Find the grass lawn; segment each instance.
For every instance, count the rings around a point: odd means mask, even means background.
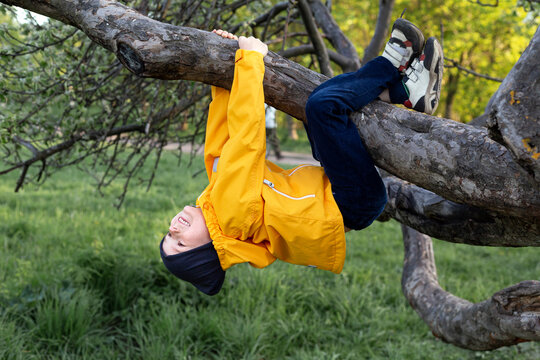
[[[99,197],[89,176],[73,168],[56,175],[40,188],[28,186],[18,194],[12,193],[18,173],[0,178],[0,359],[348,359],[540,359],[540,345],[535,342],[489,352],[476,352],[460,349],[437,340],[406,302],[400,290],[403,251],[399,223],[376,223],[364,231],[347,234],[348,252],[344,270],[341,275],[278,262],[261,271],[242,264],[228,271],[222,292],[213,298],[202,295],[193,287],[169,275],[160,260],[157,246],[170,220],[184,204],[193,203],[206,182],[204,174],[193,177],[203,166],[200,158],[189,168],[169,154],[165,154],[155,183],[149,192],[134,183],[121,210],[114,208],[114,194],[121,191],[120,184],[111,186],[109,196]],[[540,249],[479,248],[436,241],[434,245],[441,284],[448,291],[474,302],[482,301],[501,289],[525,279],[537,279],[540,272]]]

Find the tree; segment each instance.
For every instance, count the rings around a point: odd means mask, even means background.
[[[539,112],[540,70],[537,60],[540,56],[540,29],[537,29],[529,45],[492,98],[486,110],[487,128],[481,128],[402,109],[380,102],[374,102],[352,116],[375,163],[382,169],[390,200],[381,220],[392,217],[404,224],[403,231],[406,253],[402,286],[408,300],[436,335],[444,340],[461,347],[485,350],[529,340],[540,340],[540,281],[527,281],[501,291],[485,302],[473,305],[444,292],[438,288],[428,235],[448,241],[491,246],[540,246],[540,127]],[[232,80],[236,42],[224,40],[198,29],[171,25],[160,21],[167,12],[169,3],[152,9],[143,1],[139,10],[155,18],[150,18],[133,9],[112,1],[20,0],[0,0],[5,4],[19,6],[42,14],[81,30],[93,41],[85,50],[86,54],[98,45],[110,53],[104,52],[105,61],[114,62],[109,55],[114,54],[124,66],[139,77],[169,80],[189,80],[229,88]],[[20,159],[2,173],[22,168],[21,185],[31,164],[40,161],[44,170],[50,156],[72,148],[75,143],[98,139],[100,146],[120,146],[129,142],[122,134],[140,133],[145,146],[135,147],[140,152],[148,151],[154,144],[163,144],[173,117],[193,102],[182,102],[154,112],[142,122],[139,117],[128,118],[111,126],[94,130],[94,124],[72,119],[73,128],[65,141],[40,148],[38,142],[21,138],[15,130],[20,124],[4,127],[4,137],[29,150],[27,160]],[[317,63],[328,70],[328,58],[347,69],[359,64],[351,44],[339,29],[325,6],[317,0],[302,0],[298,12],[281,2],[252,22],[250,26],[266,23],[263,34],[271,31],[270,22],[279,12],[287,10],[285,25],[292,19],[301,18],[313,44],[304,44],[297,53],[317,53]],[[305,120],[304,105],[310,92],[327,77],[272,52],[265,58],[266,70],[264,85],[267,103],[301,120]],[[223,8],[235,12],[244,1],[221,7],[218,17],[211,7],[205,14],[207,22],[223,15]],[[317,23],[336,52],[329,51],[313,22]],[[202,98],[204,89],[189,90],[188,99]],[[125,97],[120,106],[132,107]],[[111,116],[120,116],[123,112],[111,110]],[[124,88],[141,83],[122,83]],[[98,72],[90,75],[97,77],[107,76]],[[285,32],[284,36],[304,36]],[[190,12],[180,6],[179,13]],[[69,80],[76,73],[70,73],[65,79]],[[118,65],[108,71],[118,71]]]

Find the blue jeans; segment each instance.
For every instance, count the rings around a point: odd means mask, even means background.
[[[360,230],[370,225],[382,213],[387,201],[386,190],[382,180],[362,142],[355,124],[349,118],[349,114],[361,108],[377,98],[383,90],[389,88],[392,103],[402,103],[407,100],[408,96],[401,82],[402,78],[397,69],[385,58],[377,57],[366,64],[356,72],[339,75],[323,83],[312,92],[306,104],[307,123],[305,125],[314,158],[320,162],[331,183],[334,197],[343,217],[345,226],[352,229]]]

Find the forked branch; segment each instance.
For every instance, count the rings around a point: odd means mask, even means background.
[[[434,335],[444,341],[463,348],[474,350],[490,350],[505,346],[513,345],[525,341],[540,341],[540,281],[533,280],[524,281],[495,293],[490,299],[474,304],[468,301],[457,297],[443,290],[438,283],[431,238],[405,226],[402,226],[405,255],[402,282],[402,290],[410,304],[429,327]]]

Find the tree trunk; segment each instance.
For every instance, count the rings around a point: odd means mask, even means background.
[[[540,61],[540,28],[539,26],[531,42],[518,61],[504,80],[491,101],[490,118],[488,122],[488,127],[500,134],[504,145],[508,148],[515,159],[536,181],[540,184]]]

